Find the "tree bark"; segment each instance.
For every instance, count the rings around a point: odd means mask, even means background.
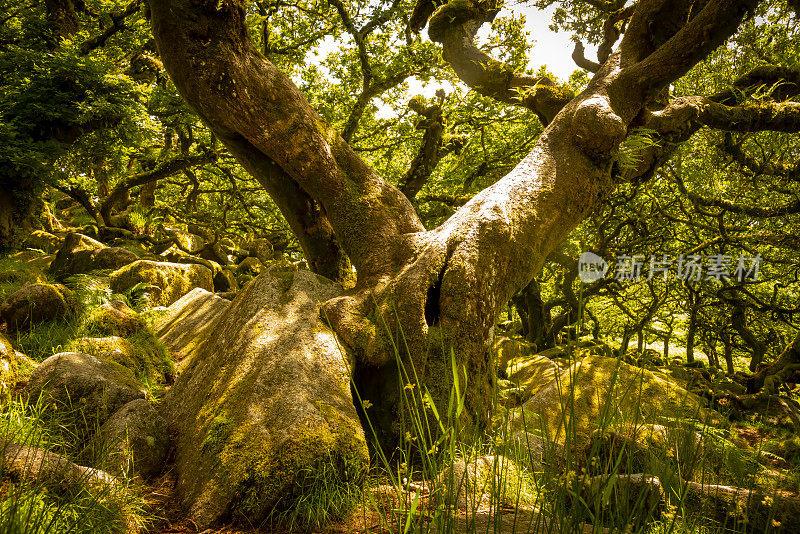
[[[723,343],[724,347],[724,357],[726,364],[726,374],[731,377],[735,372],[733,360],[733,345],[730,334],[727,330],[724,330],[721,335],[721,339]]]

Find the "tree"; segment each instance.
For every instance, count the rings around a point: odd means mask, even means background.
[[[150,0],[154,35],[162,61],[181,95],[237,159],[266,188],[294,232],[313,271],[343,281],[355,267],[357,282],[345,295],[325,302],[322,312],[355,356],[354,382],[362,397],[373,403],[368,413],[386,443],[393,443],[402,388],[392,347],[398,345],[402,364],[411,365],[437,402],[446,401],[451,379],[449,349],[467,374],[465,422],[480,426],[486,423],[491,379],[490,339],[497,318],[504,304],[540,270],[550,252],[624,180],[647,180],[669,157],[675,148],[703,126],[735,131],[798,131],[800,106],[788,100],[799,92],[797,86],[756,105],[744,102],[756,84],[777,82],[795,73],[781,66],[757,67],[733,82],[737,88],[712,95],[671,98],[667,89],[730,37],[756,11],[758,0],[711,0],[700,2],[644,0],[626,7],[623,2],[589,2],[583,7],[605,22],[592,33],[600,42],[598,62],[582,61],[594,74],[587,86],[577,95],[544,77],[522,73],[489,57],[473,43],[478,29],[498,14],[498,2],[451,1],[436,9],[434,2],[420,1],[410,17],[409,31],[428,26],[429,37],[442,45],[443,57],[462,80],[480,94],[532,111],[547,127],[527,154],[509,174],[473,197],[438,227],[427,231],[408,198],[363,162],[346,141],[349,131],[338,132],[323,120],[288,76],[265,57],[251,39],[242,1]],[[362,51],[368,49],[370,32],[406,14],[396,2],[379,8],[360,25],[342,20]],[[626,143],[640,141],[644,129],[657,140],[635,166],[621,160]],[[363,87],[363,95],[380,82],[377,78]]]

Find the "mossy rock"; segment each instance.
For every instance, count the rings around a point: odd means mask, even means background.
[[[265,264],[274,257],[274,251],[272,243],[267,238],[259,238],[253,240],[248,244],[247,249],[249,256],[257,258],[261,263]]]
[[[713,425],[722,424],[724,420],[720,414],[706,407],[705,401],[696,395],[689,392],[662,373],[656,373],[629,365],[616,359],[591,354],[561,372],[555,380],[536,394],[523,405],[524,416],[518,411],[513,415],[515,425],[521,426],[524,419],[528,431],[540,431],[550,440],[564,442],[567,435],[572,435],[577,442],[586,442],[593,431],[598,428],[619,428],[636,424],[656,423],[684,418],[707,422]]]
[[[150,403],[143,399],[137,399],[126,404],[112,415],[99,429],[90,446],[101,459],[101,465],[106,471],[123,476],[138,476],[145,479],[154,477],[162,471],[167,456],[169,444],[169,430],[166,422]]]
[[[71,347],[74,350],[95,356],[102,359],[111,361],[121,365],[133,372],[134,376],[140,381],[171,382],[174,372],[174,366],[168,353],[164,347],[155,337],[153,333],[147,330],[143,330],[128,339],[116,336],[112,336],[100,338],[81,338],[74,341]]]
[[[574,361],[578,360],[587,356],[594,355],[611,356],[613,352],[611,347],[601,341],[586,340],[571,344],[562,344],[542,351],[536,354],[544,357],[555,360],[555,359],[564,358]]]
[[[135,253],[125,248],[119,247],[111,247],[98,250],[95,255],[89,267],[90,270],[106,270],[108,269],[115,270],[138,260],[139,258]]]
[[[265,268],[263,263],[257,257],[247,257],[237,266],[235,271],[236,277],[247,276],[251,277],[259,275]]]
[[[467,461],[463,459],[456,459],[436,477],[435,488],[436,496],[449,508],[469,513],[488,508],[491,500],[497,505],[513,507],[523,504],[531,504],[534,500],[527,480],[523,472],[511,459],[498,455],[490,455]]]
[[[303,527],[313,527],[345,515],[360,496],[369,461],[365,437],[350,394],[350,356],[342,352],[335,336],[319,319],[318,303],[341,293],[341,287],[307,271],[274,275],[268,270],[243,290],[216,321],[213,329],[165,397],[161,406],[168,421],[178,428],[176,463],[179,493],[194,523],[203,529],[231,515],[256,524],[270,517]]]
[[[171,305],[156,324],[156,333],[161,341],[169,350],[176,362],[179,371],[188,365],[195,353],[214,331],[218,320],[230,306],[231,301],[220,297],[201,288],[196,288]]]
[[[71,232],[65,238],[63,244],[56,254],[49,268],[49,272],[57,280],[62,280],[72,275],[90,272],[93,268],[93,264],[95,257],[100,250],[107,248],[104,244],[92,238],[82,234]]]
[[[749,483],[766,468],[758,463],[756,452],[744,442],[730,437],[726,431],[710,427],[676,424],[671,425],[645,424],[633,430],[629,429],[628,434],[644,447],[653,456],[661,458],[675,467],[674,472],[685,479],[709,483]]]
[[[493,343],[492,351],[496,358],[496,362],[497,369],[501,374],[505,372],[508,365],[511,360],[528,356],[536,353],[536,346],[525,340],[516,338],[502,337],[498,336]]]
[[[77,303],[72,292],[62,285],[46,284],[37,283],[25,285],[17,291],[7,296],[0,306],[0,319],[6,323],[9,332],[24,330],[42,323],[66,318],[76,311]]]
[[[8,295],[16,291],[27,283],[46,283],[47,279],[44,273],[41,269],[30,263],[36,258],[43,257],[38,253],[30,251],[26,251],[4,258],[0,259],[0,303]]]
[[[152,305],[168,306],[175,302],[194,288],[198,287],[209,291],[213,290],[212,273],[207,267],[195,264],[184,264],[152,261],[148,260],[139,260],[111,273],[110,278],[111,289],[116,293],[122,294],[140,284],[151,286],[153,290],[150,300]]]
[[[532,396],[556,379],[560,372],[559,366],[551,360],[543,356],[537,354],[529,356],[523,356],[510,360],[506,369],[506,374],[509,380],[522,389],[520,398],[521,402],[525,402]]]
[[[116,363],[99,359],[93,356],[81,353],[60,353],[44,360],[36,369],[21,392],[33,402],[43,395],[46,401],[55,402],[60,408],[68,410],[80,410],[82,414],[79,421],[84,430],[91,432],[102,424],[115,412],[130,401],[142,398],[146,395],[130,370]]]
[[[57,236],[42,230],[33,230],[28,236],[23,243],[23,246],[27,248],[41,250],[46,253],[55,253],[60,248],[63,243],[63,238]]]
[[[226,268],[222,268],[215,273],[213,278],[214,292],[227,292],[236,291],[240,288],[232,269]]]
[[[112,336],[130,337],[145,329],[147,325],[144,319],[124,302],[120,300],[115,300],[106,303],[92,311],[84,326],[85,330],[90,333],[101,337]]]

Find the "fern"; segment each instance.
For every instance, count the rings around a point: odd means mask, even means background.
[[[632,131],[620,145],[615,159],[619,167],[623,171],[628,171],[635,170],[642,161],[643,153],[647,150],[654,147],[660,147],[659,142],[656,136],[656,131],[648,128],[637,128]]]

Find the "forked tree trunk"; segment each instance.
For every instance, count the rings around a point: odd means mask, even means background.
[[[464,425],[479,428],[488,421],[491,363],[490,347],[494,324],[503,306],[515,292],[529,283],[548,255],[612,190],[612,158],[630,126],[645,122],[644,105],[664,86],[688,70],[734,30],[744,13],[742,2],[731,0],[696,16],[686,41],[658,50],[646,28],[655,8],[636,10],[619,50],[608,58],[583,93],[565,104],[539,138],[532,150],[507,176],[477,195],[438,228],[426,232],[407,198],[365,165],[336,131],[324,122],[289,78],[271,64],[251,42],[240,0],[150,0],[154,35],[165,66],[182,96],[234,155],[268,190],[297,236],[312,269],[329,277],[342,278],[349,258],[357,270],[357,285],[343,296],[325,302],[321,311],[355,356],[354,382],[361,396],[373,405],[367,412],[384,445],[397,445],[404,380],[398,380],[397,360],[401,362],[416,386],[427,388],[443,413],[452,381],[450,350],[466,378]],[[471,37],[454,26],[455,36],[445,44],[446,50]],[[454,66],[460,75],[475,65]],[[727,9],[723,24],[716,9]]]

